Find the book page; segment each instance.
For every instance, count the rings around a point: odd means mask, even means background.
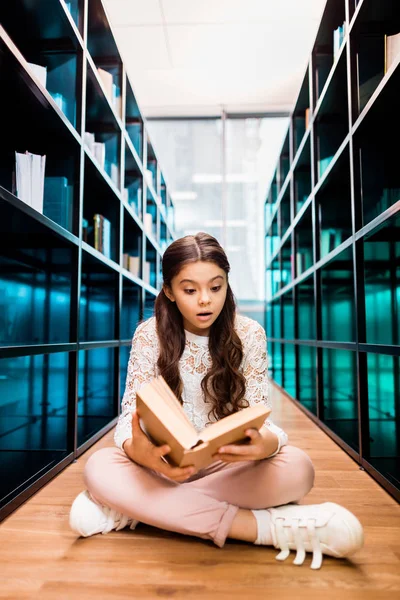
[[[142,415],[140,411],[140,405],[138,402],[139,414],[143,419],[145,426],[149,433],[155,440],[159,440],[159,431],[166,429],[176,440],[183,448],[191,448],[198,440],[197,432],[186,416],[179,403],[179,402],[172,393],[174,402],[171,402],[170,395],[165,393],[164,387],[158,380],[155,380],[143,386],[137,393],[137,398],[141,400],[148,409],[147,415]],[[150,412],[152,416],[151,420],[147,417]]]
[[[228,416],[206,427],[203,431],[199,433],[198,437],[205,442],[210,441],[221,436],[230,431],[237,428],[241,428],[245,429],[253,427],[252,423],[261,418],[261,425],[264,419],[270,414],[271,410],[267,408],[264,405],[260,404],[243,409],[238,412]]]
[[[178,418],[179,418],[186,428],[191,429],[193,436],[198,437],[197,431],[193,425],[188,418],[181,404],[175,395],[161,376],[160,376],[152,382],[155,388],[163,399],[174,412]]]

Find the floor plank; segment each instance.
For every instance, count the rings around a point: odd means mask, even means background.
[[[363,524],[365,532],[365,547],[347,561],[326,557],[321,571],[311,571],[309,554],[303,567],[295,567],[290,562],[280,563],[275,560],[276,550],[229,540],[222,550],[206,541],[166,532],[140,524],[134,532],[127,530],[81,539],[68,529],[69,508],[73,499],[82,489],[82,471],[89,456],[99,448],[113,445],[112,432],[107,435],[0,524],[0,599],[81,600],[104,600],[164,598],[206,600],[258,599],[277,596],[280,600],[329,598],[375,600],[400,598],[400,507],[392,497],[286,397],[273,387],[274,421],[288,432],[291,444],[306,450],[316,467],[315,487],[304,500],[306,504],[328,501],[341,503],[354,512]]]

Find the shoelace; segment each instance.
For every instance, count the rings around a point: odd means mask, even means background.
[[[130,530],[136,529],[135,528],[138,523],[139,522],[127,516],[120,513],[113,509],[108,509],[107,522],[102,532],[104,534],[108,533],[115,528],[116,532],[126,527],[130,521]],[[118,523],[116,527],[114,526]]]
[[[319,569],[322,564],[322,553],[318,536],[315,529],[315,519],[308,519],[306,527],[313,554],[311,569]],[[277,560],[283,561],[287,559],[290,554],[289,546],[286,531],[289,525],[283,526],[287,519],[281,518],[277,518],[275,523],[277,544],[281,551],[276,557]],[[293,542],[297,551],[293,564],[298,565],[302,565],[305,559],[306,553],[302,536],[299,527],[299,519],[293,519],[289,526],[291,528],[293,536]]]

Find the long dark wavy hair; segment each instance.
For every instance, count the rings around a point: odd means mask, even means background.
[[[176,240],[170,244],[164,252],[162,261],[163,287],[156,298],[155,305],[156,328],[160,344],[159,356],[157,364],[160,373],[181,402],[183,386],[179,371],[179,361],[185,349],[185,335],[182,316],[175,302],[170,301],[164,291],[164,287],[171,289],[171,281],[187,264],[202,261],[212,262],[223,270],[228,278],[230,267],[226,254],[217,240],[207,233],[200,232],[195,235],[189,235]],[[209,349],[212,361],[212,366],[203,378],[201,385],[205,399],[212,404],[211,414],[217,420],[248,406],[248,402],[245,398],[245,377],[239,369],[243,356],[242,343],[234,328],[236,305],[234,296],[228,281],[226,299],[222,311],[211,327],[209,335]]]

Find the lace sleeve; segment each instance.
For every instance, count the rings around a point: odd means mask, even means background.
[[[267,349],[267,343],[265,331],[261,325],[257,323],[253,326],[249,327],[244,342],[243,373],[246,379],[246,398],[251,406],[261,402],[271,409],[272,405],[269,395],[268,364]],[[279,442],[278,449],[271,456],[277,454],[282,446],[288,443],[288,435],[268,418],[267,418],[263,425],[268,428],[277,435]]]
[[[136,407],[136,392],[141,388],[143,384],[150,382],[156,375],[156,364],[158,356],[157,339],[157,335],[153,318],[140,324],[137,328],[133,337],[127,371],[127,375],[125,389],[121,405],[121,412],[115,429],[114,438],[115,443],[121,450],[125,440],[131,437],[131,415]]]

